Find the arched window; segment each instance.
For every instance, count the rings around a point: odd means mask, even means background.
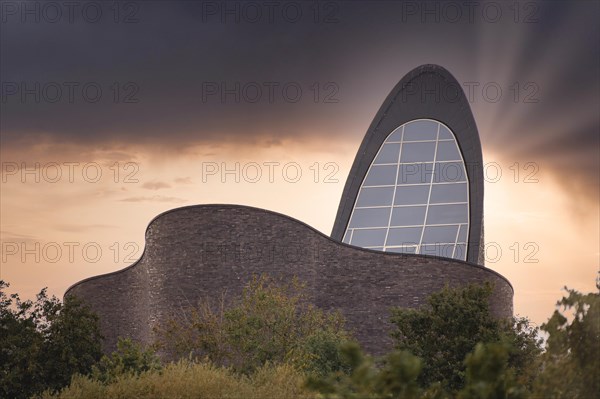
[[[469,228],[469,184],[464,160],[453,132],[442,123],[429,119],[419,119],[405,123],[390,133],[384,141],[369,168],[359,190],[343,239],[348,244],[383,251],[434,255],[466,260]]]

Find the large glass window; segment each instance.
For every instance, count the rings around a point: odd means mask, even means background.
[[[433,120],[421,119],[406,123],[390,133],[375,157],[361,186],[343,241],[353,245],[383,251],[434,255],[466,260],[467,241],[469,225],[469,186],[464,162],[454,134],[443,124]]]

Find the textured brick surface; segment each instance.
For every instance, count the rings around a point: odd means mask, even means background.
[[[316,305],[324,309],[340,309],[346,318],[349,328],[368,351],[377,355],[390,348],[388,317],[392,306],[417,307],[423,304],[428,295],[443,288],[445,284],[460,286],[473,282],[494,282],[494,292],[491,303],[492,311],[499,317],[512,316],[513,289],[506,279],[493,271],[480,266],[456,260],[419,255],[383,253],[349,246],[335,241],[301,222],[283,215],[260,209],[230,205],[204,205],[176,209],[160,215],[151,222],[146,232],[146,248],[140,260],[133,265],[118,272],[81,281],[69,289],[65,295],[73,294],[85,300],[100,315],[102,332],[106,339],[104,351],[114,351],[118,335],[149,343],[153,341],[152,328],[176,311],[205,298],[218,297],[224,292],[237,296],[252,276],[264,273],[277,277],[289,278],[296,276],[306,282],[309,296]]]

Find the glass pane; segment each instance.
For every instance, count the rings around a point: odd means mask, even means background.
[[[349,244],[350,240],[351,232],[351,230],[347,230],[342,241],[343,242],[347,244]]]
[[[462,162],[448,162],[438,163],[436,162],[435,166],[435,170],[434,183],[445,182],[462,182],[466,181],[466,177],[465,170],[464,166]]]
[[[399,186],[396,188],[396,192],[394,200],[394,205],[403,205],[422,204],[426,204],[428,200],[429,192],[429,185],[414,185],[410,186]]]
[[[425,216],[425,212],[426,206],[411,206],[407,207],[401,207],[393,208],[391,223],[392,226],[402,226],[423,225]]]
[[[451,258],[453,253],[454,244],[430,244],[426,245],[421,245],[420,250],[420,254],[438,256]]]
[[[435,142],[423,142],[421,143],[404,143],[402,146],[402,151],[400,160],[402,163],[413,162],[433,162],[436,144]]]
[[[386,164],[390,163],[397,164],[399,156],[400,150],[400,144],[385,144],[380,150],[377,156],[374,161],[374,164]]]
[[[364,230],[354,230],[351,243],[352,245],[364,247],[369,246],[382,246],[385,240],[386,230],[388,229],[368,229]]]
[[[444,203],[463,202],[467,202],[467,187],[466,183],[458,183],[454,184],[436,184],[432,185],[431,192],[430,203]]]
[[[458,226],[456,224],[451,226],[444,226],[426,227],[424,232],[423,239],[423,243],[454,243],[456,239],[456,235],[458,230]]]
[[[359,227],[387,227],[389,222],[390,208],[371,208],[369,209],[355,209],[352,216],[349,226],[350,228]],[[356,231],[353,232],[356,234]]]
[[[416,253],[416,247],[395,247],[391,248],[386,248],[386,252],[405,253],[410,253],[412,254]]]
[[[455,249],[453,258],[461,260],[466,260],[466,245],[464,244],[458,244]]]
[[[458,242],[461,243],[466,243],[467,241],[467,239],[468,225],[464,224],[466,225],[462,225],[461,224],[458,238]]]
[[[459,205],[430,205],[428,211],[427,220],[427,224],[444,224],[463,223],[467,223],[467,213],[468,209],[467,204],[461,204]]]
[[[369,188],[363,188],[361,189],[358,197],[356,206],[360,207],[369,206],[385,206],[383,205],[391,206],[394,191],[394,187],[373,187]]]
[[[408,227],[406,228],[391,228],[389,231],[386,246],[392,246],[413,244],[417,245],[420,240],[423,227]]]
[[[438,139],[440,140],[449,139],[454,139],[454,137],[450,130],[444,126],[440,124],[439,137]]]
[[[421,120],[419,121],[411,122],[404,126],[404,134],[403,141],[435,140],[437,136],[438,123],[434,121],[428,120]]]
[[[455,141],[443,141],[438,143],[437,151],[436,156],[436,161],[461,161],[461,157],[457,146]]]
[[[403,129],[404,128],[400,127],[398,128],[390,134],[386,140],[386,142],[398,142],[402,141],[402,131]]]
[[[393,185],[396,178],[397,166],[392,165],[390,166],[372,166],[369,171],[364,183],[365,186],[382,185]]]
[[[433,170],[433,163],[418,163],[416,164],[407,164],[399,166],[397,184],[409,184],[430,183],[432,178]]]

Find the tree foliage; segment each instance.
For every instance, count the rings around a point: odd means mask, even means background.
[[[348,372],[339,371],[331,374],[326,377],[309,376],[305,385],[310,389],[319,392],[327,398],[361,399],[380,398],[414,399],[421,398],[423,392],[417,381],[422,368],[421,360],[408,352],[404,351],[395,351],[387,356],[382,367],[378,368],[374,365],[373,359],[369,356],[365,356],[356,343],[347,343],[341,346],[341,352],[349,366]]]
[[[197,363],[182,360],[177,362],[166,364],[161,371],[148,371],[138,375],[126,374],[107,384],[87,376],[75,375],[70,386],[58,393],[45,393],[41,398],[78,399],[127,399],[140,398],[215,399],[219,398],[244,399],[319,399],[302,388],[304,375],[291,365],[266,366],[258,370],[249,377],[205,362]]]
[[[524,318],[516,318],[509,320],[499,320],[492,315],[489,308],[489,300],[493,287],[487,283],[483,285],[470,285],[464,288],[446,288],[429,296],[427,306],[419,309],[395,308],[391,320],[395,327],[392,335],[396,342],[396,347],[401,350],[407,350],[423,360],[423,371],[419,378],[423,387],[438,382],[451,393],[457,393],[465,384],[466,372],[465,357],[474,350],[478,343],[491,343],[503,341],[507,343],[508,364],[516,369],[520,378],[520,383],[530,387],[536,372],[532,368],[531,359],[537,357],[541,350],[541,342],[536,329],[531,327],[529,321]]]
[[[104,355],[97,364],[92,366],[92,370],[90,375],[92,379],[107,384],[115,381],[117,378],[130,375],[137,376],[143,373],[148,372],[160,371],[162,367],[160,360],[152,349],[148,348],[143,348],[140,344],[129,339],[119,339],[117,346],[117,350],[110,355]]]
[[[525,387],[518,383],[514,368],[509,367],[509,354],[515,350],[507,344],[498,342],[489,344],[478,343],[472,353],[468,354],[465,360],[465,385],[457,395],[457,399],[524,399],[528,397],[529,393]]]
[[[239,372],[250,373],[268,362],[275,363],[289,362],[303,370],[325,374],[343,367],[337,345],[349,338],[343,327],[344,321],[340,313],[327,313],[315,307],[307,300],[304,286],[296,279],[289,283],[283,283],[265,275],[251,279],[241,294],[227,305],[224,299],[216,306],[208,301],[203,301],[197,306],[182,313],[157,330],[158,347],[175,353],[179,357],[190,357],[197,360],[206,357],[213,363],[230,367]]]
[[[546,323],[540,328],[549,334],[545,352],[542,356],[542,371],[535,383],[535,392],[538,396],[550,399],[567,397],[575,399],[600,398],[600,280],[596,280],[597,291],[586,294],[564,287],[568,294],[557,302],[557,309]],[[572,314],[565,313],[572,310]]]
[[[98,319],[90,310],[74,297],[68,296],[62,304],[55,296],[49,298],[45,288],[37,295],[35,301],[21,300],[18,294],[7,294],[8,283],[0,280],[0,397],[13,398],[27,398],[46,389],[57,390],[68,384],[73,373],[89,373],[93,364],[101,357],[101,340]]]
[[[541,339],[526,318],[496,319],[489,312],[490,285],[447,288],[429,298],[427,305],[420,309],[394,309],[392,319],[396,349],[378,361],[364,354],[343,329],[343,320],[339,314],[323,312],[308,303],[303,286],[296,280],[286,284],[265,276],[253,278],[240,296],[227,303],[223,300],[215,307],[206,300],[157,331],[161,346],[191,359],[162,366],[153,351],[126,339],[119,340],[117,352],[100,360],[100,338],[97,317],[74,298],[69,297],[62,303],[42,290],[35,301],[23,301],[15,294],[5,295],[6,283],[0,282],[0,398],[27,398],[44,392],[44,397],[78,398],[141,397],[151,392],[162,398],[176,393],[182,397],[228,396],[261,397],[311,397],[311,390],[318,397],[342,398],[425,399],[494,399],[563,398],[585,399],[600,397],[600,280],[596,292],[585,294],[572,290],[557,304],[558,308],[542,328],[548,335],[545,352],[541,352]]]
[[[509,366],[510,347],[504,343],[480,344],[465,358],[465,385],[455,393],[449,395],[439,382],[425,386],[418,381],[423,368],[423,363],[421,359],[406,351],[395,350],[387,355],[380,366],[376,366],[371,357],[364,355],[356,344],[347,344],[342,347],[342,352],[351,366],[349,373],[335,372],[326,377],[311,376],[307,379],[306,388],[321,393],[325,398],[348,399],[445,399],[453,398],[464,399],[527,399],[527,390],[518,383],[514,369]]]

